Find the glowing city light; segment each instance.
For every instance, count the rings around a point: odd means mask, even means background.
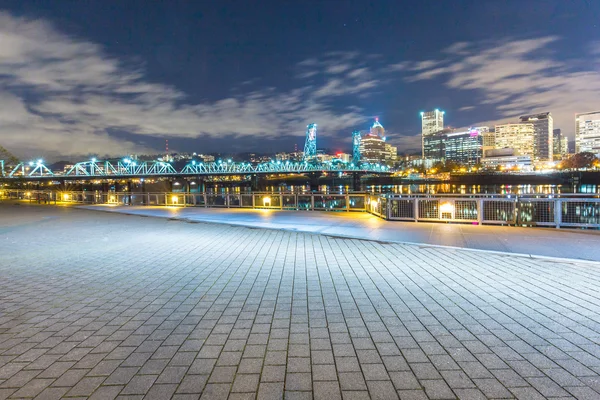
[[[443,213],[452,213],[454,210],[454,205],[451,203],[449,202],[445,202],[440,205],[440,211]]]

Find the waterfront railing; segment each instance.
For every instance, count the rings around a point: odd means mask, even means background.
[[[600,195],[574,194],[538,194],[517,196],[509,194],[391,194],[353,193],[290,193],[286,192],[220,193],[148,193],[126,192],[23,190],[0,190],[0,199],[11,199],[45,204],[67,203],[142,206],[246,208],[260,209],[324,211],[368,212],[381,218],[394,221],[432,222],[526,226],[590,228],[600,228]]]

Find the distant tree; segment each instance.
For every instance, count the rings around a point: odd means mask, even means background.
[[[453,161],[446,161],[445,166],[444,164],[443,172],[452,172],[460,170],[460,169],[462,166],[462,165]]]
[[[575,169],[575,170],[593,167],[597,161],[598,163],[598,158],[593,153],[589,152],[581,152],[575,154],[562,162],[562,168],[567,169]]]

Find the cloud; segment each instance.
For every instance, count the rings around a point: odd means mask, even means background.
[[[106,155],[119,155],[136,152],[153,152],[146,144],[150,138],[207,138],[260,136],[269,139],[287,134],[301,136],[307,123],[315,121],[319,123],[321,137],[335,134],[364,122],[362,109],[354,107],[338,110],[331,103],[335,97],[367,91],[377,85],[365,64],[358,61],[358,53],[335,52],[318,59],[308,59],[298,64],[305,78],[295,81],[297,87],[284,92],[266,88],[196,104],[188,103],[186,93],[168,85],[149,81],[142,70],[129,62],[108,55],[101,46],[86,40],[65,35],[46,21],[21,18],[0,11],[0,144],[23,157],[97,154]],[[323,82],[308,82],[307,79],[323,73],[331,78]],[[114,135],[115,130],[128,133],[127,140]]]
[[[551,111],[556,125],[573,136],[574,113],[590,111],[598,108],[598,94],[600,90],[600,77],[596,69],[600,54],[592,52],[586,57],[588,64],[579,65],[571,60],[562,60],[554,50],[560,39],[554,36],[522,40],[508,40],[491,43],[458,43],[450,47],[446,52],[449,56],[441,60],[435,59],[416,62],[403,63],[401,70],[406,72],[405,81],[412,82],[440,79],[446,87],[456,91],[473,91],[481,100],[481,104],[494,107],[497,115],[489,121],[481,121],[477,123],[494,123],[499,121],[514,120],[519,116],[533,112]],[[459,110],[463,111],[470,110],[469,106]]]

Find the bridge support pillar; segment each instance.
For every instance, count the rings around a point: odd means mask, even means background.
[[[128,180],[126,186],[126,190],[128,194],[128,205],[132,205],[132,181],[130,180]]]
[[[312,192],[316,192],[319,190],[318,179],[320,174],[318,173],[313,172],[309,174],[310,184],[310,191]]]
[[[251,178],[251,191],[253,191],[254,192],[259,191],[259,177],[257,174],[253,174]]]
[[[146,185],[144,178],[141,178],[141,183],[142,201],[142,205],[147,205]]]
[[[352,191],[360,191],[361,189],[361,177],[359,173],[357,172],[353,172],[352,175]]]

